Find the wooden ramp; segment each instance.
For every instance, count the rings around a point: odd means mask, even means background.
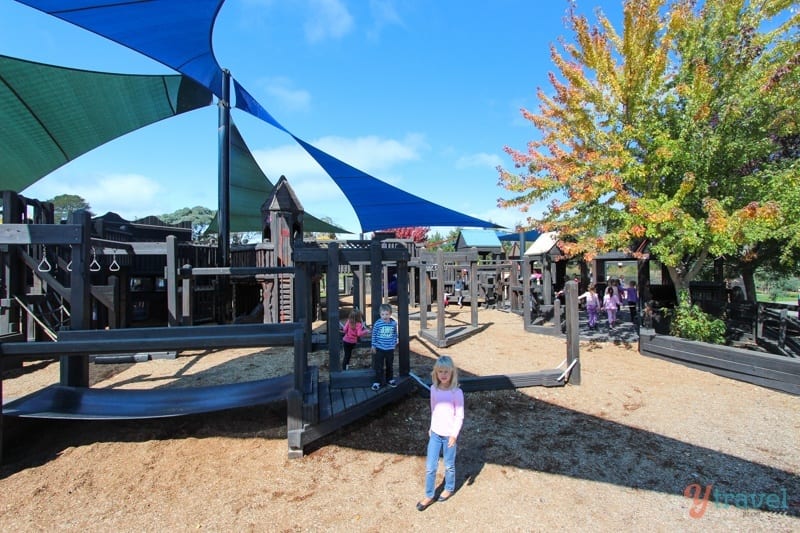
[[[465,324],[456,326],[445,326],[444,338],[439,338],[437,334],[437,329],[434,328],[420,329],[417,335],[440,348],[444,348],[453,345],[462,340],[487,328],[488,324],[476,326]]]
[[[367,415],[391,403],[399,401],[415,391],[418,385],[416,381],[407,376],[397,377],[397,387],[383,387],[377,392],[370,389],[373,374],[371,370],[356,370],[331,374],[330,381],[319,381],[316,386],[306,390],[303,402],[304,406],[313,406],[316,402],[316,419],[304,424],[301,429],[289,430],[289,457],[299,457],[303,455],[303,449],[311,443],[330,433]]]

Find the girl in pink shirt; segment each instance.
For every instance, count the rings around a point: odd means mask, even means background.
[[[455,489],[455,463],[457,447],[457,439],[463,423],[464,415],[464,395],[458,384],[458,371],[450,357],[443,354],[433,366],[430,394],[431,412],[431,422],[429,430],[429,441],[427,449],[425,488],[425,498],[417,503],[417,510],[423,511],[434,502],[436,476],[440,453],[443,457],[445,470],[445,488],[438,498],[438,502],[445,502],[451,497]]]
[[[347,370],[350,363],[353,350],[358,342],[359,338],[370,335],[370,331],[363,324],[364,319],[362,313],[355,307],[349,315],[347,322],[343,325],[343,337],[342,342],[344,350],[344,356],[342,369]]]

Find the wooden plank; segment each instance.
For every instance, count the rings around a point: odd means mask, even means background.
[[[321,382],[319,385],[319,420],[322,421],[331,417],[333,413],[332,411],[331,398],[331,390],[328,382]]]
[[[382,389],[379,393],[370,392],[371,396],[367,401],[362,402],[350,409],[337,412],[330,418],[312,426],[308,426],[302,434],[302,446],[305,446],[318,439],[348,424],[358,420],[380,408],[388,404],[404,398],[415,390],[417,386],[415,381],[410,378],[400,378],[397,388]]]
[[[800,385],[800,374],[794,373],[785,373],[759,367],[755,365],[749,365],[673,349],[661,347],[654,349],[640,348],[640,353],[647,355],[653,354],[678,361],[686,361],[701,366],[706,369],[718,369],[733,374],[744,376],[751,376],[755,378],[761,378],[779,382]]]
[[[793,384],[762,378],[755,376],[729,371],[715,367],[711,367],[704,365],[681,359],[677,359],[651,352],[641,351],[642,355],[663,360],[674,363],[678,363],[688,367],[712,373],[724,377],[737,380],[796,395],[800,395],[800,386]]]
[[[330,394],[331,412],[333,417],[337,415],[345,410],[345,402],[342,393],[343,389],[338,389],[330,388]]]
[[[329,378],[332,388],[350,388],[369,387],[374,380],[374,372],[369,369],[363,369],[359,370],[351,370],[339,372],[331,372]]]
[[[748,365],[753,365],[778,371],[792,373],[800,371],[800,359],[790,358],[778,355],[758,352],[725,346],[687,340],[665,335],[645,334],[643,329],[640,338],[640,348],[657,351],[661,348],[685,352],[689,352],[710,357]]]
[[[355,394],[356,401],[360,403],[366,401],[369,397],[366,391],[373,392],[368,388],[364,387],[352,388],[354,396]]]
[[[57,355],[75,355],[111,353],[123,353],[137,351],[161,351],[244,347],[283,346],[294,345],[294,334],[301,331],[298,324],[246,324],[226,326],[190,326],[170,328],[134,328],[103,330],[67,330],[59,332],[59,340],[55,342],[40,342],[6,343],[0,344],[0,355],[20,356],[33,358]]]
[[[465,392],[471,392],[493,390],[503,390],[521,388],[533,386],[544,386],[549,387],[564,386],[566,381],[558,379],[562,372],[558,370],[551,370],[538,372],[504,375],[465,377],[460,379],[461,388]]]
[[[78,224],[0,224],[0,244],[30,244],[75,245],[83,243],[83,227]]]
[[[342,397],[344,401],[345,409],[349,409],[358,404],[358,403],[352,389],[348,388],[346,389],[341,389],[342,393]]]

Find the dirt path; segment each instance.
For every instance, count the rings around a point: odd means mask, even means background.
[[[635,344],[581,343],[582,385],[561,387],[467,394],[467,420],[460,440],[457,467],[458,489],[452,500],[418,513],[413,504],[422,497],[428,408],[426,399],[415,395],[326,438],[302,460],[287,460],[285,407],[251,408],[200,416],[132,422],[42,422],[17,424],[27,437],[6,442],[7,461],[0,470],[0,531],[133,531],[343,531],[428,530],[449,531],[656,530],[800,530],[800,398],[638,355]],[[552,368],[564,361],[565,340],[523,332],[519,317],[496,311],[480,311],[480,321],[492,324],[485,331],[441,352],[416,339],[412,341],[412,368],[426,374],[439,353],[452,355],[465,374],[482,375]],[[186,353],[175,359],[133,364],[96,385],[142,388],[226,383],[282,374],[291,370],[290,350],[231,350],[203,355]],[[3,400],[23,395],[58,380],[58,366],[53,364],[4,381]],[[447,321],[469,320],[468,312],[453,309]],[[325,365],[326,352],[311,353],[312,363]],[[703,506],[702,496],[710,485],[712,501]],[[683,495],[697,487],[697,502]],[[765,510],[749,509],[758,501]]]

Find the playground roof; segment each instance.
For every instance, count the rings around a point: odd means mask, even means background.
[[[486,230],[461,230],[457,242],[457,246],[462,244],[466,247],[487,248],[492,248],[501,249],[502,245],[497,235],[494,231]]]
[[[176,70],[197,81],[219,97],[223,94],[223,73],[214,55],[211,36],[215,19],[224,0],[158,0],[127,2],[116,0],[18,0],[22,3],[98,34],[139,52]],[[234,80],[236,100],[235,107],[251,114],[288,134],[306,150],[337,184],[352,205],[363,231],[372,231],[390,228],[420,226],[501,227],[493,223],[481,220],[447,208],[413,195],[379,180],[322,151],[292,134],[258,103],[238,82]]]
[[[509,233],[501,232],[497,232],[498,239],[501,241],[520,241],[520,232],[513,232]],[[523,237],[524,235],[525,242],[530,243],[535,241],[541,234],[541,232],[534,230],[529,230],[521,233]]]
[[[554,250],[558,242],[558,232],[547,232],[540,235],[528,248],[525,252],[524,256],[537,256],[547,254]]]

